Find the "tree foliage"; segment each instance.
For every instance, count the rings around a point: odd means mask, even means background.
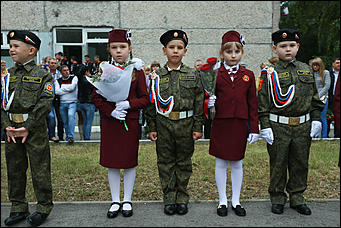
[[[281,28],[290,28],[298,30],[301,35],[300,45],[300,50],[297,55],[298,60],[308,63],[309,59],[316,57],[322,58],[327,69],[331,68],[332,58],[340,56],[340,1],[286,1],[282,3],[281,10],[288,7],[288,15],[281,15],[279,26]]]

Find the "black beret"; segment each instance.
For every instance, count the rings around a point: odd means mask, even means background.
[[[185,46],[186,47],[188,43],[188,39],[187,35],[184,31],[180,30],[170,30],[166,32],[160,37],[160,42],[166,47],[167,44],[172,40],[182,40],[184,42]]]
[[[41,41],[38,36],[33,33],[29,31],[23,30],[11,30],[13,31],[9,31],[9,32],[7,35],[8,40],[18,40],[24,42],[33,46],[37,48],[38,50],[40,47]]]
[[[280,42],[285,41],[294,41],[298,42],[300,38],[300,35],[298,31],[293,29],[281,29],[273,33],[272,34],[272,42],[273,40],[275,45]]]

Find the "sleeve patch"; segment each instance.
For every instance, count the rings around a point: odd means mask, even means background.
[[[54,88],[52,83],[51,82],[47,82],[49,83],[46,83],[43,91],[48,94],[53,95],[54,93]]]

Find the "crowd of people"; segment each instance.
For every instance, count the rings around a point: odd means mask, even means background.
[[[278,57],[261,64],[261,75],[256,78],[253,72],[240,63],[245,53],[245,39],[238,31],[230,30],[222,35],[218,59],[203,65],[203,60],[196,60],[193,67],[186,66],[182,61],[187,52],[188,38],[186,32],[181,30],[169,30],[160,36],[162,51],[167,60],[163,67],[155,61],[145,67],[142,60],[132,57],[131,30],[115,29],[109,32],[108,47],[111,60],[100,66],[98,55],[92,63],[89,55],[84,55],[85,62],[79,63],[76,57],[72,56],[69,61],[60,52],[53,57],[46,57],[40,66],[35,63],[34,58],[40,47],[41,41],[33,32],[19,30],[10,31],[7,37],[10,42],[10,55],[15,63],[14,67],[7,70],[2,68],[2,85],[1,126],[5,133],[6,145],[5,149],[8,179],[9,199],[12,203],[10,215],[5,221],[5,225],[12,225],[26,218],[32,226],[39,226],[45,221],[53,208],[51,177],[51,164],[49,140],[57,142],[64,139],[71,145],[74,141],[75,116],[78,112],[78,127],[82,126],[81,139],[90,140],[91,128],[95,110],[100,110],[100,165],[108,169],[108,178],[112,201],[106,215],[110,220],[120,213],[127,218],[133,215],[132,198],[138,162],[139,140],[141,136],[141,126],[146,125],[148,138],[156,143],[157,164],[164,203],[163,212],[167,215],[184,215],[188,213],[189,193],[187,188],[192,172],[192,159],[195,141],[205,136],[210,139],[208,153],[215,158],[215,178],[219,196],[216,212],[218,216],[227,216],[229,206],[226,191],[227,181],[227,166],[231,167],[232,196],[231,203],[232,211],[238,216],[246,216],[246,209],[241,205],[240,198],[243,176],[243,163],[247,143],[254,144],[261,138],[266,142],[270,166],[270,177],[268,190],[271,202],[271,213],[282,214],[288,198],[291,208],[304,215],[312,214],[303,195],[307,187],[308,163],[312,137],[328,137],[328,106],[335,113],[335,135],[339,136],[340,122],[340,59],[335,57],[331,71],[326,70],[321,58],[313,58],[310,66],[295,59],[300,47],[301,33],[292,29],[280,29],[272,34],[273,51]],[[31,215],[25,196],[26,177],[29,157],[37,204],[36,211]],[[214,66],[214,94],[207,92],[201,77],[203,72]],[[121,169],[123,170],[124,197],[120,198]],[[214,118],[206,111],[215,109]],[[58,139],[55,132],[56,121],[58,126]],[[123,80],[119,87],[114,86]],[[114,88],[118,91],[111,90],[106,87]]]

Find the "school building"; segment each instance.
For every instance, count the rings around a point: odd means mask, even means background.
[[[1,58],[7,61],[7,67],[11,67],[13,63],[8,53],[9,46],[7,39],[7,32],[13,29],[22,29],[34,31],[42,40],[41,48],[36,59],[37,63],[41,63],[43,57],[52,56],[61,50],[67,57],[76,56],[79,61],[84,61],[84,55],[88,54],[93,59],[94,55],[100,55],[102,60],[106,60],[108,55],[107,48],[108,32],[114,28],[131,29],[132,34],[133,56],[142,59],[147,65],[157,59],[163,66],[166,61],[159,38],[166,31],[170,29],[182,29],[187,33],[189,41],[188,50],[183,62],[187,65],[193,67],[195,60],[201,59],[205,60],[209,57],[218,57],[222,34],[229,30],[236,30],[244,36],[246,42],[245,53],[242,62],[258,76],[260,63],[272,57],[271,42],[271,33],[278,28],[280,16],[280,1],[1,1]]]
[[[1,59],[6,60],[8,69],[14,64],[8,53],[9,47],[7,34],[10,30],[17,29],[30,30],[37,34],[42,41],[36,60],[38,64],[42,62],[42,58],[52,56],[61,51],[69,60],[71,56],[76,56],[79,61],[84,61],[84,55],[88,54],[93,62],[94,55],[99,55],[102,60],[107,60],[108,55],[107,50],[108,32],[115,28],[131,29],[132,34],[133,56],[142,59],[147,65],[155,60],[160,62],[162,66],[167,62],[162,50],[162,45],[159,40],[160,36],[169,29],[182,29],[187,33],[189,41],[187,53],[182,62],[193,68],[195,60],[200,59],[205,60],[209,57],[219,57],[219,51],[223,34],[229,30],[236,30],[244,36],[246,42],[245,51],[242,62],[248,68],[253,71],[257,77],[260,71],[259,64],[273,56],[271,38],[271,33],[278,29],[280,14],[280,1],[1,1]],[[93,126],[92,138],[98,133],[99,115],[96,111]]]

